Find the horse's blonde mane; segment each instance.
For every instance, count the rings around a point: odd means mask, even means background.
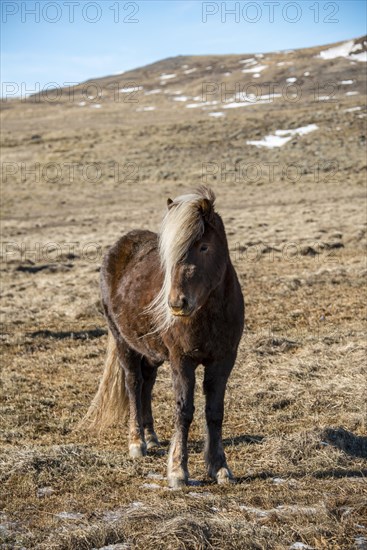
[[[153,315],[156,331],[163,331],[167,329],[174,320],[168,306],[168,298],[171,286],[171,277],[172,269],[183,257],[195,241],[201,238],[205,230],[202,207],[204,198],[214,205],[215,197],[214,193],[209,189],[203,186],[194,193],[183,195],[176,198],[170,203],[169,208],[162,222],[159,235],[159,254],[164,276],[163,284],[159,292],[148,308],[148,311]]]

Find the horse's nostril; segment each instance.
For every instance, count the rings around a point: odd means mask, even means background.
[[[183,310],[187,307],[188,303],[188,301],[185,296],[181,295],[169,300],[169,305],[171,309],[176,310]]]

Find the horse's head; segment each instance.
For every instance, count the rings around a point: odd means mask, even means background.
[[[168,296],[168,305],[173,316],[189,316],[205,304],[212,290],[218,286],[222,279],[225,271],[227,255],[226,244],[223,240],[223,235],[219,224],[214,211],[213,203],[207,198],[203,198],[198,204],[199,215],[202,219],[202,232],[190,245],[180,260],[171,267],[171,284]]]
[[[167,326],[174,318],[191,316],[199,309],[204,306],[213,290],[218,287],[223,278],[228,262],[228,248],[223,224],[221,219],[214,209],[215,196],[211,190],[202,187],[196,193],[179,197],[174,200],[168,199],[168,211],[163,222],[160,238],[160,251],[162,263],[165,273],[164,285],[159,300],[156,305],[158,314]]]

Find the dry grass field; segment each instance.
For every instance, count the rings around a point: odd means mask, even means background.
[[[180,57],[95,82],[101,97],[89,100],[82,86],[71,92],[2,102],[2,270],[1,483],[0,548],[49,550],[134,549],[367,549],[366,218],[366,95],[365,64],[349,56],[318,58],[321,48],[254,56]],[[229,464],[237,483],[218,487],[206,478],[203,457],[204,414],[200,367],[197,378],[195,419],[190,432],[189,454],[190,484],[185,490],[169,491],[165,479],[168,444],[173,430],[173,401],[169,365],[161,367],[153,395],[156,430],[162,442],[161,450],[135,462],[128,457],[126,428],[119,425],[98,436],[76,428],[94,396],[103,367],[107,327],[100,309],[98,279],[102,254],[120,235],[136,227],[158,230],[166,199],[203,184],[212,186],[217,195],[217,208],[224,219],[233,260],[246,298],[246,328],[226,396],[224,439]],[[309,133],[293,132],[283,147],[269,148],[249,144],[281,130],[297,129],[313,124],[318,127]],[[222,95],[238,85],[255,85],[261,94],[249,105],[227,107],[244,99]],[[258,67],[263,66],[257,79],[243,66]],[[356,40],[365,51],[366,41]],[[273,83],[276,92],[265,91]]]

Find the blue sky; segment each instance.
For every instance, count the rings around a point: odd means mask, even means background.
[[[294,2],[283,0],[230,1],[204,2],[200,0],[168,0],[164,1],[146,0],[133,2],[121,0],[67,0],[41,1],[1,0],[1,50],[1,80],[32,90],[39,82],[42,87],[51,82],[61,85],[68,82],[81,82],[87,79],[117,73],[169,57],[179,55],[239,53],[263,52],[325,44],[366,34],[366,2],[362,0],[325,1],[301,0]]]

